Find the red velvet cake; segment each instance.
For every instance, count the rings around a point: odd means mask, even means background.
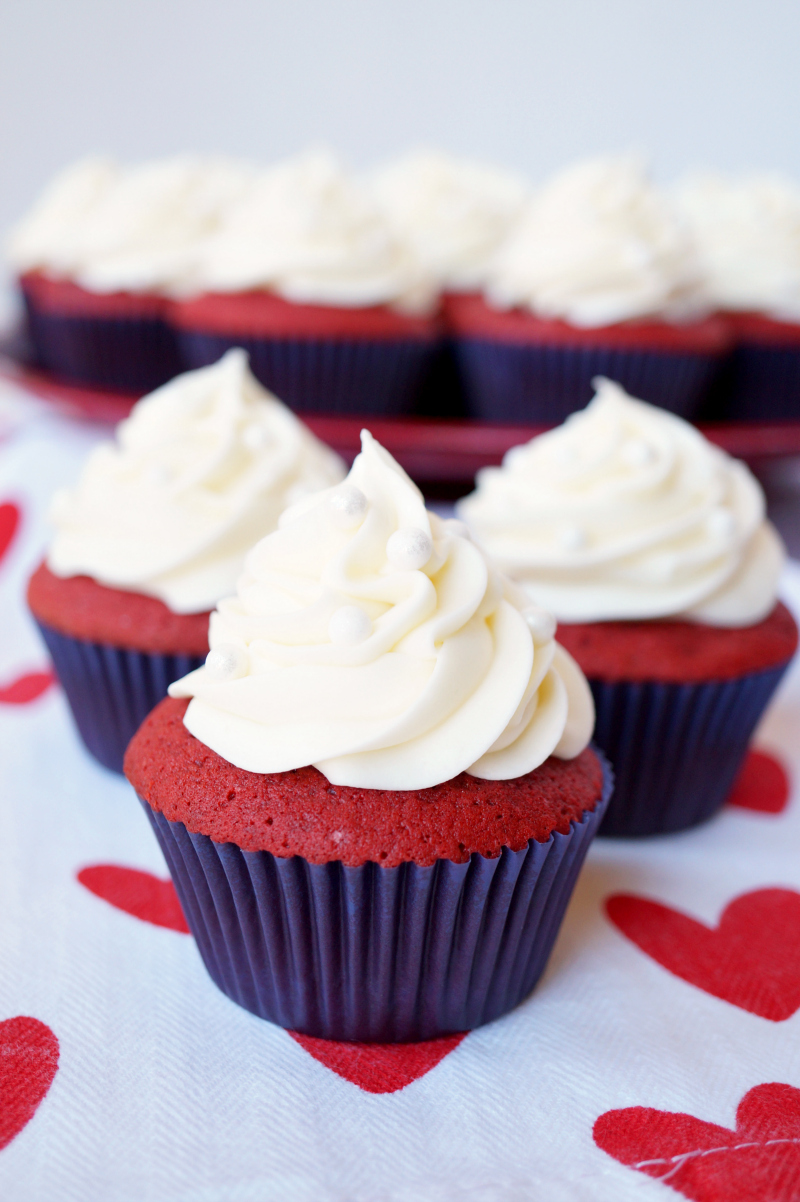
[[[245,851],[267,851],[278,857],[301,856],[314,865],[337,860],[351,867],[372,861],[388,868],[407,862],[428,867],[440,859],[465,864],[473,853],[496,859],[505,847],[518,852],[532,839],[543,844],[556,831],[564,835],[601,801],[604,774],[596,754],[589,747],[573,760],[550,758],[528,775],[514,780],[488,781],[463,773],[451,781],[422,790],[386,791],[334,786],[312,765],[275,775],[251,773],[233,766],[190,734],[183,722],[187,700],[166,699],[153,710],[132,740],[125,758],[125,773],[139,796],[171,822],[182,822],[190,832],[204,834],[217,843],[233,843]]]

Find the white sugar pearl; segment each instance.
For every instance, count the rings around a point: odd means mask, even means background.
[[[328,631],[332,643],[342,646],[353,646],[364,642],[370,635],[372,631],[372,621],[363,609],[355,605],[345,605],[334,611],[329,621]]]
[[[706,520],[706,529],[711,537],[730,538],[736,531],[736,522],[733,513],[727,509],[720,507],[711,511]]]
[[[249,657],[246,651],[242,648],[233,644],[224,643],[210,650],[206,658],[205,664],[208,674],[213,680],[221,682],[238,679],[247,675],[249,666]]]
[[[653,460],[653,449],[642,439],[631,439],[623,445],[621,454],[624,461],[628,466],[635,467],[643,467]]]
[[[444,521],[444,527],[447,533],[456,537],[461,537],[466,539],[470,539],[470,532],[468,526],[463,522],[458,519],[448,519]]]
[[[583,529],[577,526],[565,527],[559,534],[558,541],[561,547],[567,551],[577,551],[582,549],[586,546],[588,541],[586,533]]]
[[[539,606],[528,606],[523,611],[523,616],[531,631],[534,643],[546,643],[554,637],[556,629],[556,619],[549,611]]]
[[[252,451],[257,451],[264,447],[267,442],[269,437],[268,432],[265,428],[254,423],[247,426],[244,430],[242,436],[242,441],[247,448]]]
[[[421,569],[430,559],[433,548],[432,540],[427,532],[421,528],[415,527],[402,527],[393,533],[387,542],[386,551],[391,566],[399,570],[410,570]]]
[[[360,489],[351,485],[343,485],[330,495],[327,501],[328,512],[334,525],[343,530],[354,529],[362,523],[368,510],[368,499]]]

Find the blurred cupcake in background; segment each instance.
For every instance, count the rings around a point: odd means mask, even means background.
[[[558,617],[558,640],[569,649],[590,680],[597,712],[596,741],[613,763],[617,785],[601,833],[620,835],[644,835],[684,829],[705,819],[724,803],[743,759],[750,736],[797,647],[797,626],[776,595],[785,553],[776,531],[766,519],[762,489],[744,464],[727,456],[682,419],[627,396],[617,384],[601,380],[594,401],[562,426],[508,452],[502,468],[485,468],[478,476],[476,492],[459,503],[458,511],[480,542],[533,600]]]
[[[708,316],[700,266],[690,237],[665,197],[654,187],[637,159],[622,157],[584,161],[555,176],[534,195],[522,217],[495,258],[483,297],[467,296],[451,302],[447,312],[475,416],[502,421],[557,422],[589,401],[592,379],[599,373],[614,379],[645,399],[686,416],[695,410],[727,344],[726,328],[719,319]]]
[[[120,772],[125,746],[146,714],[165,695],[169,684],[203,662],[208,651],[208,611],[234,588],[248,549],[275,526],[282,510],[302,496],[334,484],[344,476],[344,464],[250,375],[244,351],[232,350],[215,366],[183,375],[139,402],[117,430],[116,439],[93,451],[75,487],[55,497],[52,514],[56,532],[46,558],[29,583],[28,602],[43,635],[85,745],[103,765]]]
[[[240,194],[251,172],[246,165],[222,159],[183,156],[122,168],[106,160],[87,160],[67,170],[49,186],[31,212],[10,235],[7,256],[16,271],[26,307],[31,340],[38,365],[70,381],[142,394],[170,380],[181,368],[176,339],[167,319],[168,295],[197,271],[194,260],[200,241],[213,230],[225,208]]]
[[[442,292],[442,311],[445,335],[428,379],[423,409],[428,413],[452,417],[465,411],[463,388],[458,377],[452,341],[447,335],[450,295],[480,294],[487,280],[490,263],[519,216],[530,190],[523,179],[511,173],[481,162],[424,149],[405,154],[372,173],[368,184],[395,231],[412,247],[421,264],[433,276]]]
[[[544,968],[586,852],[609,798],[611,774],[589,743],[593,718],[592,694],[571,657],[553,641],[555,623],[494,568],[457,522],[439,520],[392,457],[364,430],[361,448],[345,484],[296,504],[250,553],[235,595],[222,600],[212,616],[208,663],[174,686],[132,739],[124,767],[154,827],[202,958],[215,983],[238,1004],[289,1029],[336,1040],[415,1041],[467,1030],[506,1013],[531,991]]]
[[[710,298],[718,310],[725,314],[736,342],[721,382],[718,416],[751,419],[800,417],[800,186],[777,174],[753,174],[736,178],[707,173],[686,177],[676,188],[676,201],[696,240]]]
[[[304,154],[260,172],[241,200],[229,210],[218,232],[205,243],[192,295],[173,306],[171,313],[185,361],[194,367],[213,362],[231,345],[247,348],[255,375],[295,409],[364,413],[397,413],[411,410],[437,340],[436,285],[405,241],[397,236],[364,185],[349,177],[330,153],[316,152]]]

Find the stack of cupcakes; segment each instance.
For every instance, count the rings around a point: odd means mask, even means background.
[[[614,763],[617,784],[602,833],[642,836],[684,829],[708,818],[724,803],[738,772],[754,728],[797,648],[797,626],[776,595],[784,554],[777,532],[766,519],[763,493],[745,465],[728,457],[682,419],[627,396],[617,384],[598,380],[598,394],[585,411],[574,415],[561,427],[509,452],[502,468],[486,468],[479,474],[477,491],[459,504],[459,511],[480,542],[533,599],[558,615],[558,640],[570,649],[590,680],[597,709],[596,739]]]
[[[56,533],[46,559],[29,582],[28,597],[87,748],[104,766],[119,772],[128,740],[171,683],[203,662],[208,651],[208,619],[215,602],[232,591],[249,548],[262,535],[274,529],[282,509],[298,497],[333,484],[344,476],[344,464],[251,376],[244,351],[234,350],[212,367],[185,374],[139,402],[112,442],[95,449],[75,487],[55,498],[53,516]]]

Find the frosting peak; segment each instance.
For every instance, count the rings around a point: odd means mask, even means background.
[[[552,754],[571,759],[587,744],[594,720],[589,686],[537,610],[528,624],[524,597],[490,565],[459,524],[444,522],[426,510],[421,494],[388,453],[365,430],[362,448],[344,485],[301,501],[282,515],[278,530],[258,543],[249,554],[236,596],[222,600],[211,619],[209,664],[170,687],[171,695],[193,697],[184,721],[194,735],[233,764],[252,772],[278,772],[313,764],[334,784],[383,789],[418,789],[441,783],[464,771],[493,780],[525,775]]]
[[[744,464],[721,452],[683,419],[627,395],[619,385],[602,379],[596,381],[597,395],[585,410],[572,415],[562,426],[508,452],[501,468],[485,468],[478,474],[476,491],[458,504],[459,512],[497,562],[538,602],[567,622],[682,617],[721,626],[746,626],[762,620],[774,606],[784,551],[777,534],[767,520],[761,487]]]
[[[489,278],[487,296],[498,307],[525,306],[544,317],[564,319],[579,327],[594,327],[653,316],[677,320],[695,317],[704,307],[699,266],[694,245],[668,200],[651,184],[636,158],[622,157],[584,161],[556,175],[534,195],[514,232],[499,252]]]
[[[92,453],[75,488],[57,495],[53,508],[56,534],[47,559],[52,571],[63,576],[86,574],[107,585],[156,596],[177,613],[202,612],[234,588],[247,551],[263,535],[276,527],[281,511],[300,496],[329,486],[344,477],[344,464],[281,403],[259,385],[248,369],[246,352],[234,348],[213,366],[185,373],[141,400],[118,428],[116,441],[103,444]]]

